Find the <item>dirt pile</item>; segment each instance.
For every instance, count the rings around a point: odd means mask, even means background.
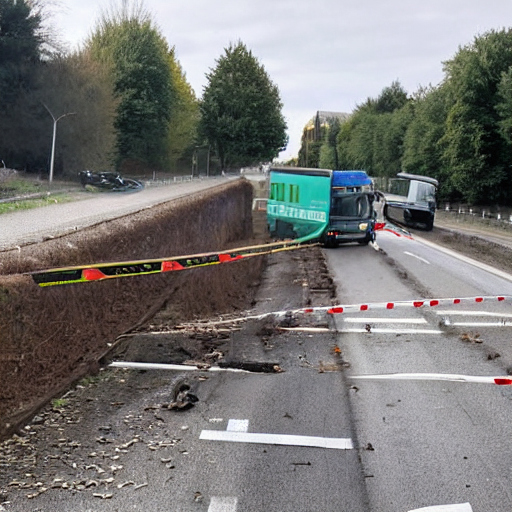
[[[208,252],[253,243],[251,210],[253,189],[250,183],[238,181],[208,193],[169,203],[129,216],[104,223],[59,239],[0,253],[0,355],[2,370],[0,377],[0,437],[10,433],[16,425],[32,415],[39,406],[79,377],[96,372],[97,362],[119,335],[143,324],[165,306],[169,316],[177,322],[243,308],[249,303],[263,266],[263,258],[189,271],[39,289],[25,272],[51,267],[84,264],[92,262],[119,261]]]

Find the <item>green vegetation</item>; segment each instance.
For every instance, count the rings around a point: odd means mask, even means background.
[[[230,45],[218,60],[216,68],[207,74],[208,83],[205,88],[200,108],[201,112],[200,132],[217,153],[222,169],[238,166],[242,166],[264,161],[271,161],[287,143],[286,126],[281,110],[282,106],[277,86],[273,84],[264,68],[241,41],[235,45]]]
[[[87,45],[94,59],[106,66],[109,70],[113,81],[114,96],[117,100],[114,124],[116,135],[117,162],[119,167],[125,162],[138,162],[159,168],[163,167],[166,162],[166,147],[172,110],[172,79],[168,56],[169,50],[167,43],[152,23],[151,16],[137,3],[131,11],[128,4],[123,3],[120,9],[104,14]]]
[[[307,143],[304,139],[299,157],[307,154],[307,166],[313,167],[348,168],[364,169],[374,177],[393,177],[400,171],[431,176],[440,180],[440,198],[446,200],[459,200],[475,204],[497,203],[506,206],[512,205],[512,79],[512,28],[499,31],[491,31],[474,39],[472,43],[462,47],[452,59],[444,63],[445,79],[436,87],[422,88],[410,97],[398,82],[394,82],[375,99],[370,98],[356,108],[348,120],[339,126],[331,122],[325,128],[320,141]]]
[[[70,202],[75,200],[75,198],[65,193],[59,193],[55,194],[49,195],[43,197],[24,199],[10,202],[0,203],[0,214],[7,213],[19,210],[24,210],[36,208],[53,204]]]
[[[18,178],[11,178],[0,183],[0,199],[4,197],[9,197],[16,196],[24,194],[29,194],[41,192],[42,183],[31,180],[29,180]]]
[[[52,408],[55,410],[58,410],[63,408],[68,405],[69,401],[67,399],[61,398],[56,398],[51,401]]]
[[[150,175],[155,171],[177,174],[187,172],[200,147],[215,163],[219,158],[224,166],[256,164],[273,158],[286,143],[286,127],[281,111],[282,106],[277,88],[270,80],[263,68],[242,44],[227,49],[216,70],[207,76],[210,82],[202,102],[198,101],[176,56],[175,50],[164,38],[141,0],[118,0],[101,13],[98,22],[81,48],[71,53],[62,52],[48,37],[47,17],[44,10],[46,0],[0,0],[0,108],[5,115],[0,130],[0,157],[9,167],[46,176],[53,123],[49,110],[59,121],[54,170],[56,177],[75,180],[79,170],[118,170],[124,174]],[[228,69],[234,71],[239,82],[220,82]],[[218,108],[225,110],[215,127],[214,119]],[[226,108],[232,108],[232,116],[226,115]]]
[[[212,170],[219,161],[222,169],[251,165],[274,159],[287,143],[286,128],[279,91],[255,56],[242,42],[229,45],[209,72],[201,101],[197,99],[170,43],[162,36],[151,14],[144,7],[143,0],[117,0],[103,13],[81,48],[67,54],[52,39],[46,7],[52,0],[0,0],[0,157],[7,167],[47,176],[53,124],[49,111],[59,119],[54,176],[76,181],[78,170],[118,170],[125,174],[151,175],[155,171],[177,174],[188,173],[193,161],[212,159]],[[330,118],[325,125],[305,128],[297,162],[301,167],[360,168],[377,177],[394,177],[398,171],[429,175],[440,180],[440,199],[512,206],[512,28],[480,34],[444,64],[445,79],[436,86],[426,86],[409,95],[396,80],[376,98],[368,98],[346,119]]]

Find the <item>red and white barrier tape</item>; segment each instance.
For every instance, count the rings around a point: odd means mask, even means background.
[[[505,385],[512,385],[512,377],[506,376],[473,376],[453,374],[425,373],[397,373],[393,374],[360,375],[350,376],[351,379],[366,380],[406,380],[439,381],[445,381],[488,384]]]
[[[247,320],[258,320],[273,316],[279,317],[297,314],[309,314],[325,312],[330,315],[348,313],[358,313],[375,310],[390,310],[402,308],[411,308],[415,309],[426,308],[431,308],[439,306],[448,306],[464,304],[479,304],[485,302],[512,302],[512,296],[504,296],[486,296],[455,298],[425,299],[409,301],[380,302],[330,306],[312,307],[295,309],[291,310],[270,312],[258,315],[251,315],[218,321],[189,324],[182,324],[185,326],[193,326],[220,325],[246,321]]]

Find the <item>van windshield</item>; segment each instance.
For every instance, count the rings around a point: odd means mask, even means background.
[[[370,217],[371,211],[371,203],[367,194],[352,194],[348,195],[332,196],[331,203],[331,216],[336,217],[366,219]]]

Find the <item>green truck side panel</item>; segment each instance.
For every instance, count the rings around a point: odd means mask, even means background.
[[[270,170],[270,195],[267,205],[267,216],[270,233],[283,235],[283,229],[288,228],[285,238],[297,238],[306,240],[319,238],[328,226],[329,220],[331,185],[331,177],[329,172],[318,174],[303,172],[281,172],[277,170]]]

